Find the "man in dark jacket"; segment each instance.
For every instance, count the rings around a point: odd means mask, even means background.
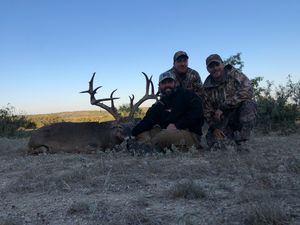
[[[157,146],[161,148],[169,147],[173,144],[181,148],[194,146],[199,148],[202,131],[202,127],[204,120],[202,104],[201,98],[192,91],[176,86],[176,80],[175,75],[169,72],[166,72],[160,75],[159,80],[160,100],[153,104],[146,114],[142,121],[140,121],[132,131],[132,135],[135,136],[137,141],[153,146]]]

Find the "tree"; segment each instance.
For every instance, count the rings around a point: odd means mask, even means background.
[[[293,83],[291,75],[288,75],[286,84],[275,86],[273,82],[269,81],[266,81],[266,86],[264,87],[259,84],[263,81],[263,77],[258,76],[251,80],[253,84],[254,92],[254,97],[257,103],[258,111],[257,122],[257,126],[263,130],[263,131],[268,132],[276,130],[280,130],[283,134],[291,131],[297,126],[297,122],[300,118],[300,79],[297,83]],[[223,60],[225,64],[230,64],[234,66],[238,66],[241,71],[244,66],[244,63],[241,59],[241,53],[238,53],[228,58]]]
[[[24,129],[32,129],[36,127],[36,124],[26,118],[25,116],[15,115],[15,108],[9,104],[5,107],[0,108],[0,137],[8,137],[23,136],[24,134]]]
[[[223,59],[225,65],[228,64],[230,64],[234,66],[240,70],[242,70],[243,66],[244,68],[244,63],[241,59],[241,55],[242,53],[240,52],[236,54],[229,57],[230,58]]]
[[[122,117],[129,116],[130,110],[130,105],[128,104],[124,104],[120,106],[118,110],[120,113]],[[142,118],[144,115],[143,111],[139,108],[138,108],[135,113],[134,116],[137,118]]]

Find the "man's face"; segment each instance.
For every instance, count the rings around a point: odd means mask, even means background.
[[[213,62],[211,63],[207,66],[208,73],[209,72],[213,77],[213,78],[217,80],[222,78],[222,77],[224,73],[224,64],[222,63],[217,62]]]
[[[187,58],[184,56],[180,57],[174,62],[174,67],[176,71],[180,74],[186,73],[187,72],[188,64],[188,58]]]
[[[161,93],[168,96],[175,90],[176,84],[175,80],[170,78],[166,78],[168,79],[165,79],[159,83],[159,89]]]

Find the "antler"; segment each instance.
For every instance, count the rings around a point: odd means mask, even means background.
[[[149,99],[157,99],[157,95],[154,92],[154,86],[152,80],[152,76],[149,78],[146,73],[142,72],[145,77],[146,81],[146,90],[145,94],[137,103],[133,104],[134,99],[134,95],[130,96],[129,95],[130,101],[130,110],[129,117],[133,117],[135,113],[141,104],[145,101]],[[151,94],[149,94],[150,87],[151,85]]]
[[[90,94],[90,103],[93,105],[99,106],[99,107],[104,109],[108,112],[117,120],[121,118],[121,116],[118,112],[114,105],[114,101],[115,99],[119,99],[119,97],[113,97],[113,95],[117,89],[111,92],[110,98],[97,99],[95,98],[95,94],[96,94],[98,89],[102,87],[103,86],[100,86],[94,89],[93,86],[93,82],[96,72],[94,72],[92,77],[90,81],[89,82],[89,88],[87,91],[83,91],[79,93],[86,93]],[[107,101],[108,101],[111,100],[111,107],[108,106],[100,102]]]

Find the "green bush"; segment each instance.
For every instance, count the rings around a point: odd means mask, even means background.
[[[300,113],[300,80],[294,84],[290,75],[287,78],[287,82],[283,85],[275,86],[272,82],[268,81],[266,87],[261,86],[260,83],[263,79],[262,77],[256,77],[252,80],[254,88],[254,94],[258,109],[257,122],[257,127],[267,133],[271,131],[279,131],[284,134],[292,132],[299,125]],[[241,70],[243,69],[244,63],[241,58],[241,53],[238,53],[223,60],[225,64],[230,64]]]
[[[126,117],[124,116],[129,116],[130,111],[131,109],[130,110],[130,105],[128,104],[124,104],[120,106],[118,110],[120,112],[121,116]],[[145,113],[143,112],[141,108],[138,108],[134,115],[135,118],[140,118],[144,117]]]
[[[271,81],[267,81],[267,87],[262,87],[258,84],[263,80],[262,77],[258,77],[252,80],[254,85],[255,92],[255,98],[257,102],[258,110],[258,115],[257,122],[258,128],[262,129],[265,132],[276,131],[280,131],[283,133],[287,133],[293,131],[297,127],[297,123],[300,118],[300,81],[294,84],[289,74],[286,84],[284,85],[275,86]]]
[[[15,111],[14,107],[8,104],[6,107],[2,107],[0,110],[0,137],[15,137],[26,136],[26,133],[27,135],[26,129],[33,129],[37,126],[33,122],[29,120],[24,116],[15,115],[14,111]]]

